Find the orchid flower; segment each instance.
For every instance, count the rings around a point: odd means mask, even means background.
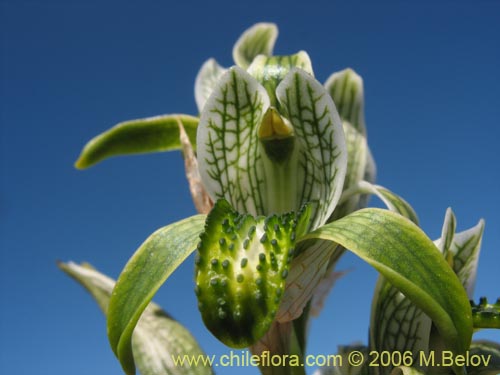
[[[292,55],[274,56],[273,51],[278,32],[275,24],[259,23],[244,32],[233,48],[234,67],[224,68],[211,58],[204,63],[195,81],[195,98],[200,116],[176,114],[124,122],[93,139],[85,147],[76,164],[77,168],[86,168],[110,156],[183,149],[190,188],[199,214],[161,228],[150,236],[133,255],[115,284],[108,280],[104,290],[101,286],[102,275],[69,264],[60,266],[85,286],[105,308],[110,343],[126,374],[134,374],[137,366],[142,373],[189,373],[176,370],[159,357],[176,347],[199,349],[193,338],[183,333],[158,338],[159,327],[173,324],[171,319],[156,320],[149,311],[160,308],[150,304],[155,293],[177,267],[195,251],[195,290],[202,319],[210,332],[227,346],[304,357],[306,349],[307,324],[311,313],[317,314],[335,278],[335,264],[344,251],[351,251],[373,266],[381,275],[374,301],[370,345],[377,350],[401,350],[407,347],[399,342],[410,338],[417,348],[429,348],[431,325],[443,347],[459,355],[470,347],[474,318],[468,298],[473,282],[482,226],[470,233],[453,236],[454,226],[448,225],[442,240],[434,244],[419,228],[416,214],[404,199],[375,183],[375,163],[367,143],[362,78],[350,68],[332,74],[323,85],[315,78],[309,56],[304,50]],[[410,330],[393,312],[400,308],[402,299],[408,310],[418,312],[418,332]],[[369,194],[379,197],[389,210],[365,208]],[[292,374],[292,369],[260,368],[263,373]],[[475,238],[476,247],[457,250],[466,238]],[[384,341],[395,327],[399,330],[400,336]],[[465,374],[464,367],[455,365],[450,369],[457,374]],[[207,366],[196,368],[196,373],[207,374],[212,370]]]

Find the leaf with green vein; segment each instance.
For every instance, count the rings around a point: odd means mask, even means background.
[[[296,54],[283,56],[269,56],[261,55],[257,56],[247,70],[247,72],[251,75],[265,87],[270,98],[271,104],[279,110],[279,103],[276,97],[276,90],[279,84],[293,67],[301,69],[313,76],[314,75],[311,61],[308,54],[304,51],[301,51]]]
[[[429,339],[432,323],[430,318],[408,298],[386,280],[381,274],[378,279],[373,298],[370,325],[370,349],[380,353],[384,351],[393,352],[403,352],[408,351],[413,354],[413,363],[418,364],[418,356],[420,352],[427,352],[429,348]],[[380,186],[370,184],[366,182],[358,183],[365,191],[377,194],[391,211],[395,212],[413,221],[418,224],[417,217],[411,206],[399,196]],[[389,365],[378,369],[380,374],[389,374],[394,366]]]
[[[365,121],[364,116],[364,98],[363,79],[353,70],[349,68],[344,70],[334,73],[329,77],[325,83],[325,87],[333,99],[342,120],[350,122],[361,134],[366,135]]]
[[[346,190],[362,181],[366,172],[368,157],[368,148],[365,136],[350,124],[347,120],[343,120],[343,127],[346,141],[348,158],[347,161],[347,170],[343,190]],[[337,207],[329,221],[331,221],[345,216],[359,207],[361,195],[356,194],[352,196]]]
[[[199,71],[195,81],[195,99],[197,104],[198,110],[201,114],[203,107],[216,85],[219,79],[227,70],[219,65],[215,60],[216,59],[211,58],[204,63]]]
[[[500,372],[500,344],[498,343],[486,340],[481,340],[477,341],[473,341],[470,348],[470,355],[477,355],[485,359],[483,360],[488,362],[486,366],[469,366],[467,369],[467,373],[470,375],[498,375]]]
[[[190,115],[178,114],[171,114],[127,121],[118,124],[90,140],[85,146],[74,166],[79,169],[85,169],[103,160],[113,156],[167,151],[181,149],[181,144],[179,138],[179,121],[183,125],[192,144],[195,145],[197,128],[199,119]]]
[[[299,212],[265,217],[261,216],[256,218],[248,214],[240,215],[224,200],[218,200],[207,218],[205,230],[201,237],[196,259],[196,292],[198,299],[198,305],[205,325],[216,337],[228,346],[240,348],[250,346],[259,340],[269,329],[277,312],[284,290],[297,238],[305,232],[308,225],[309,211],[306,207]]]
[[[168,315],[157,305],[151,302],[143,314],[137,325],[132,337],[132,345],[133,355],[141,375],[158,375],[169,374],[173,375],[192,374],[212,374],[210,367],[201,365],[196,367],[184,366],[175,366],[172,361],[172,356],[179,355],[199,356],[204,354],[188,330]],[[112,291],[115,285],[115,281],[99,272],[87,264],[78,265],[72,262],[67,263],[59,263],[58,266],[65,272],[86,288],[96,301],[106,316]]]
[[[382,186],[373,184],[366,181],[360,181],[354,186],[353,186],[348,190],[344,192],[341,199],[341,203],[348,199],[353,195],[358,194],[372,194],[377,196],[387,207],[390,211],[396,212],[412,221],[413,222],[418,225],[418,219],[417,215],[409,203],[401,197]]]
[[[109,341],[125,372],[130,375],[135,373],[135,366],[132,351],[132,334],[141,315],[158,289],[178,266],[194,251],[200,235],[203,230],[205,215],[197,215],[159,229],[150,236],[139,248],[129,261],[118,279],[109,304],[107,327]]]
[[[398,214],[384,210],[372,208],[359,210],[341,219],[328,224],[305,236],[300,241],[309,239],[320,238],[338,243],[357,255],[374,267],[392,284],[408,297],[432,319],[449,349],[457,354],[462,353],[469,347],[472,334],[472,323],[471,310],[467,296],[460,282],[432,242],[415,224]],[[455,368],[456,373],[462,373],[461,369]]]
[[[312,228],[316,228],[326,222],[336,206],[341,194],[347,167],[347,152],[345,138],[341,122],[334,104],[322,85],[306,72],[297,68],[293,68],[279,85],[276,92],[280,104],[281,112],[293,125],[298,153],[295,168],[288,173],[295,177],[294,184],[298,185],[295,198],[297,207],[307,202],[312,207]]]
[[[268,56],[272,54],[273,48],[278,35],[278,29],[276,25],[272,23],[257,23],[243,33],[237,41],[233,48],[233,59],[237,65],[245,69],[250,65],[255,57],[260,54]]]
[[[420,353],[428,353],[429,349],[429,341],[432,324],[432,320],[418,307],[408,298],[382,276],[380,276],[377,282],[374,294],[370,324],[370,350],[380,353],[385,351],[390,352],[408,352],[412,353],[413,362],[416,365],[424,364],[419,360]],[[378,368],[379,374],[390,374],[394,366],[390,365]]]
[[[415,357],[414,363],[418,364],[417,356],[420,351],[428,351],[432,321],[425,313],[381,276],[378,281],[372,306],[372,313],[370,329],[370,339],[371,349],[378,351],[411,351]],[[459,252],[462,256],[467,255],[462,263],[457,259],[455,264],[468,265],[469,272],[477,263],[476,254],[470,258],[470,262],[467,262],[467,256],[474,254],[474,249],[478,250],[483,227],[479,224],[471,230],[465,232],[468,236],[460,235],[460,244],[466,246],[459,246],[455,240],[455,234],[456,220],[452,210],[448,208],[442,230],[442,237],[434,242],[437,248],[442,251],[453,248],[455,252]],[[455,266],[453,269],[466,289],[470,279],[460,276],[461,268]],[[390,367],[381,369],[382,374],[390,372]],[[470,299],[472,295],[472,289],[468,293]],[[401,204],[397,204],[393,207],[401,207]],[[475,275],[475,271],[470,273]],[[460,247],[461,251],[457,251]]]

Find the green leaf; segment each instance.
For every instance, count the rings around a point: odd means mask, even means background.
[[[402,353],[409,350],[413,355],[414,363],[418,363],[418,356],[420,352],[427,352],[429,348],[429,340],[432,323],[430,318],[397,288],[387,281],[385,277],[380,275],[376,285],[372,306],[370,325],[370,349],[380,353],[384,351],[393,352],[398,351]],[[387,206],[391,210],[409,219],[418,225],[418,220],[416,214],[410,205],[401,197],[378,185],[373,185],[363,181],[357,184],[363,191],[377,195]],[[394,366],[386,366],[379,369],[380,374],[389,374]]]
[[[127,121],[118,124],[90,140],[85,146],[74,166],[79,169],[85,169],[103,160],[113,156],[167,151],[181,149],[181,144],[179,138],[179,123],[182,123],[192,144],[195,145],[197,128],[199,119],[196,117],[180,114],[172,114]]]
[[[198,236],[203,230],[205,215],[197,215],[159,229],[153,233],[139,248],[129,261],[118,279],[109,304],[108,319],[108,337],[112,348],[119,360],[125,372],[130,375],[135,373],[135,367],[132,352],[131,338],[135,327],[141,315],[158,289],[178,266],[193,252],[199,240]]]
[[[344,218],[328,224],[305,236],[302,240],[320,238],[338,243],[354,253],[378,270],[390,283],[396,287],[429,316],[437,327],[447,346],[456,353],[464,353],[469,346],[472,334],[472,317],[468,298],[460,282],[430,239],[414,224],[400,215],[384,210],[372,208],[359,210]]]
[[[370,324],[370,350],[380,353],[385,351],[390,352],[411,352],[414,365],[420,365],[419,357],[420,353],[429,353],[429,342],[432,325],[432,320],[417,306],[408,298],[382,276],[380,276],[375,287]],[[393,366],[389,365],[379,369],[381,375],[391,373]]]
[[[157,375],[170,374],[174,375],[193,374],[212,374],[211,368],[200,365],[196,367],[185,366],[175,366],[172,361],[172,356],[190,356],[197,357],[204,354],[193,337],[186,328],[172,318],[157,305],[151,302],[137,324],[132,336],[132,343],[133,355],[141,375]],[[115,281],[99,272],[87,264],[78,265],[72,262],[58,264],[60,268],[87,289],[94,298],[106,316],[111,295],[115,285]]]
[[[353,195],[360,194],[371,194],[375,195],[386,205],[388,209],[401,215],[412,221],[414,223],[418,225],[418,219],[417,215],[410,204],[400,196],[379,185],[375,185],[365,181],[360,181],[342,194],[341,203],[342,203],[348,199]]]
[[[188,330],[178,322],[173,319],[167,314],[156,304],[150,303],[143,313],[134,330],[132,337],[132,346],[133,356],[138,370],[141,375],[208,375],[213,373],[210,367],[201,362],[195,365],[190,365],[187,360],[181,365],[174,362],[180,358],[192,358],[196,359],[206,355],[201,349],[196,341]]]
[[[218,200],[207,218],[205,230],[201,237],[196,260],[196,292],[198,299],[198,305],[205,325],[217,338],[230,347],[243,348],[251,345],[260,339],[268,330],[273,321],[283,294],[295,245],[295,238],[304,234],[310,214],[307,209],[296,214],[292,213],[255,218],[248,214],[240,215],[224,200]]]
[[[195,98],[199,112],[201,112],[206,101],[212,92],[216,85],[219,79],[227,70],[220,66],[215,60],[216,59],[211,58],[204,63],[199,71],[195,81]]]
[[[333,99],[342,120],[347,121],[357,130],[363,135],[366,135],[365,121],[364,116],[364,98],[363,79],[353,70],[348,68],[339,72],[334,73],[329,77],[325,83],[325,87]]]
[[[482,363],[488,362],[486,366],[471,366],[467,367],[467,373],[470,375],[498,375],[500,372],[500,344],[498,343],[485,340],[473,341],[470,348],[470,355],[477,355],[484,359]]]
[[[278,30],[276,25],[272,23],[257,23],[243,33],[234,46],[233,51],[233,59],[237,65],[245,69],[250,65],[256,56],[262,54],[267,56],[271,56],[278,34]]]
[[[332,100],[321,84],[310,75],[301,69],[293,68],[279,85],[276,93],[281,106],[281,112],[293,125],[298,152],[298,159],[294,168],[289,170],[289,174],[295,177],[292,182],[297,186],[296,199],[296,207],[306,203],[311,204],[312,214],[312,228],[316,228],[326,222],[336,206],[341,194],[347,167],[347,153],[345,137],[341,122]]]
[[[103,313],[107,316],[110,294],[115,284],[114,280],[99,272],[88,263],[83,263],[79,265],[73,262],[64,263],[62,262],[58,262],[58,267],[84,287],[92,296],[95,300]]]

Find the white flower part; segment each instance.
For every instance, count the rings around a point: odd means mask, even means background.
[[[239,212],[255,215],[266,214],[265,190],[266,185],[257,131],[265,112],[269,106],[269,98],[263,86],[242,69],[238,67],[233,67],[222,75],[202,111],[197,134],[197,155],[201,178],[209,194],[214,201],[224,198]]]
[[[197,136],[198,161],[202,180],[213,201],[223,198],[227,199],[237,211],[254,215],[266,215],[298,210],[307,202],[311,207],[311,229],[316,228],[326,222],[339,200],[346,172],[347,153],[341,121],[331,98],[321,84],[302,69],[292,68],[276,89],[279,115],[270,105],[270,98],[264,87],[254,78],[240,68],[233,67],[221,77],[202,111]]]
[[[276,92],[280,107],[280,112],[290,121],[294,128],[299,154],[296,172],[297,190],[296,202],[300,204],[309,203],[312,209],[311,229],[317,228],[325,223],[335,208],[342,192],[347,166],[347,148],[342,123],[333,101],[323,86],[309,74],[298,68],[292,68],[277,88]]]
[[[206,101],[212,92],[220,78],[227,70],[218,64],[215,59],[211,58],[204,63],[200,69],[197,75],[195,82],[195,99],[199,112],[201,112]]]

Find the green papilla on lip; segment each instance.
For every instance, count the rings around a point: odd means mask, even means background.
[[[296,239],[306,232],[311,211],[306,206],[297,213],[293,212],[277,215],[254,217],[250,215],[241,215],[234,210],[226,200],[218,200],[207,218],[205,230],[201,236],[196,259],[196,292],[200,311],[205,325],[217,338],[229,346],[237,348],[247,347],[254,343],[266,333],[275,317],[285,288],[285,282],[294,253]]]

